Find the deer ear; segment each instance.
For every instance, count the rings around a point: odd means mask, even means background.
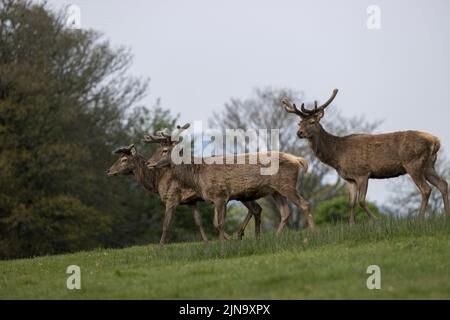
[[[130,151],[128,147],[122,147],[120,148],[119,148],[113,151],[114,154],[124,154],[129,155],[130,153]]]
[[[316,120],[319,121],[324,115],[324,110],[319,110],[315,115]]]
[[[130,145],[129,147],[131,155],[134,155],[132,156],[136,155],[137,151],[135,146],[134,145],[134,144]]]

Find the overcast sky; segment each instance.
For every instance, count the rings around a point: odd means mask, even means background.
[[[181,114],[181,121],[208,120],[214,110],[220,110],[231,97],[244,98],[249,97],[255,87],[288,87],[304,91],[308,100],[324,101],[335,87],[340,90],[334,104],[347,116],[365,115],[369,119],[384,119],[380,132],[411,129],[428,131],[440,137],[447,155],[450,145],[450,0],[391,0],[387,1],[343,0],[216,0],[126,0],[49,0],[55,9],[63,9],[68,3],[80,6],[82,27],[101,30],[113,45],[125,45],[131,48],[135,58],[131,71],[134,75],[151,78],[148,105],[160,97],[163,106]],[[381,30],[368,30],[366,23],[369,16],[366,11],[370,5],[377,5],[381,10]],[[370,182],[368,199],[382,201],[387,195],[386,182]]]

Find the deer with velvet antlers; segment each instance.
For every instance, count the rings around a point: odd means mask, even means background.
[[[325,130],[320,122],[327,108],[337,95],[338,90],[336,88],[329,99],[319,107],[316,100],[313,109],[306,109],[303,103],[299,110],[296,105],[285,99],[281,100],[286,112],[298,115],[301,119],[297,136],[302,139],[307,139],[315,155],[324,163],[334,168],[340,176],[348,183],[349,193],[350,218],[348,223],[353,224],[355,220],[354,209],[357,199],[362,209],[366,212],[370,219],[375,219],[374,215],[367,206],[365,201],[369,179],[383,179],[396,177],[406,174],[410,176],[420,191],[422,196],[419,218],[424,219],[426,208],[431,191],[429,183],[433,185],[441,192],[444,204],[445,215],[450,216],[448,197],[448,183],[438,175],[434,167],[440,146],[439,139],[429,133],[417,131],[405,131],[382,134],[353,134],[341,137],[333,135]]]
[[[279,167],[276,173],[269,175],[261,175],[261,170],[265,165],[261,163],[259,153],[253,154],[249,153],[233,155],[238,160],[233,164],[207,164],[212,162],[202,159],[188,163],[175,164],[173,160],[171,154],[174,147],[180,142],[179,137],[181,132],[189,127],[189,123],[182,127],[178,126],[178,130],[175,134],[171,134],[167,131],[155,136],[145,136],[144,141],[150,143],[159,142],[159,137],[164,136],[170,139],[160,144],[160,147],[146,163],[150,169],[170,167],[174,177],[183,188],[193,189],[202,199],[213,203],[215,207],[214,224],[219,231],[221,243],[224,239],[224,227],[227,203],[231,200],[252,201],[267,196],[272,196],[279,203],[281,219],[277,233],[281,233],[290,215],[290,210],[286,200],[293,202],[306,216],[308,227],[313,230],[314,225],[309,203],[298,193],[297,186],[300,173],[306,171],[308,165],[306,159],[280,152],[269,152],[272,157],[278,157]],[[257,163],[250,164],[249,158],[256,155]]]
[[[133,144],[127,147],[122,147],[115,150],[114,153],[119,155],[118,159],[106,172],[108,176],[127,175],[133,176],[137,182],[141,183],[145,189],[154,194],[157,194],[166,206],[166,212],[163,224],[163,232],[161,237],[160,244],[164,245],[167,239],[170,224],[173,213],[176,207],[181,204],[186,204],[192,209],[195,222],[199,228],[203,241],[207,243],[207,237],[203,227],[199,209],[196,203],[204,200],[191,188],[183,188],[173,176],[173,172],[168,167],[157,169],[149,169],[143,156],[137,152],[136,148]],[[255,219],[255,236],[259,238],[261,219],[260,219],[262,208],[254,201],[242,201],[249,211],[247,216],[241,225],[238,234],[242,238],[245,228],[253,215]],[[167,138],[159,136],[158,141],[162,143],[167,142]],[[225,235],[227,239],[229,235]]]

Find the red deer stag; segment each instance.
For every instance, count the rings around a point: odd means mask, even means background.
[[[313,229],[314,225],[309,203],[298,193],[297,188],[298,177],[302,170],[307,171],[307,161],[303,158],[279,152],[271,152],[271,156],[279,158],[279,170],[274,175],[260,175],[261,169],[264,165],[260,161],[260,156],[257,157],[257,164],[249,164],[249,158],[253,154],[243,154],[235,155],[236,160],[241,157],[240,161],[236,161],[237,164],[209,164],[201,162],[175,164],[172,160],[171,152],[178,142],[180,133],[189,127],[189,123],[182,127],[178,126],[179,131],[174,135],[165,135],[171,138],[170,144],[162,144],[159,148],[147,162],[149,168],[171,167],[175,178],[182,187],[194,189],[204,200],[212,202],[215,207],[214,224],[219,231],[221,243],[224,239],[224,227],[226,211],[226,205],[229,200],[254,200],[271,195],[276,199],[286,198],[292,202],[306,215],[309,228]],[[290,213],[287,203],[285,200],[280,210],[281,218],[278,233],[282,232]],[[154,138],[146,136],[145,140],[152,143]]]
[[[134,145],[117,149],[113,153],[120,154],[119,159],[107,171],[108,176],[125,175],[131,175],[149,191],[160,196],[161,200],[166,204],[166,211],[173,212],[179,204],[186,204],[190,206],[193,211],[195,222],[199,228],[203,241],[207,243],[207,238],[203,228],[200,213],[197,204],[198,201],[203,201],[196,193],[193,189],[184,188],[180,187],[179,183],[173,178],[170,168],[164,168],[152,170],[146,166],[146,161],[143,156],[138,153]],[[239,229],[238,235],[242,238],[246,226],[252,215],[255,217],[255,236],[258,237],[260,232],[260,217],[262,209],[255,201],[241,201],[248,208],[249,212],[244,222]],[[169,219],[166,213],[163,228],[163,233],[160,242],[161,246],[166,242],[172,212]]]
[[[249,211],[246,217],[239,227],[237,234],[240,239],[243,238],[245,229],[251,218],[253,215],[255,218],[255,238],[259,239],[260,234],[261,214],[262,209],[256,201],[243,199],[234,199],[239,200],[246,206]],[[156,135],[146,135],[143,140],[146,143],[159,143],[160,145],[159,151],[176,145],[178,143],[171,141],[172,137],[168,128],[158,131]],[[281,220],[286,221],[289,217],[291,213],[286,198],[278,194],[273,194],[273,198],[277,206],[280,210]],[[158,167],[158,168],[167,170],[169,167],[169,161],[166,162],[167,165],[160,165],[164,161],[162,159]],[[184,130],[188,128],[189,124],[182,128],[178,127],[178,132],[174,135],[179,135]],[[172,214],[173,213],[168,213],[166,217],[169,226]],[[279,226],[279,232],[281,232],[285,222]],[[225,232],[225,238],[229,237]],[[151,166],[151,169],[158,169],[156,168]],[[217,226],[217,222],[215,219],[215,226]],[[188,190],[191,190],[188,186]]]
[[[427,181],[438,188],[442,194],[445,212],[449,216],[448,191],[448,183],[438,175],[434,167],[440,143],[438,138],[426,132],[412,131],[406,131],[381,134],[353,134],[341,137],[332,135],[323,128],[320,121],[324,115],[325,108],[330,105],[339,90],[335,89],[329,99],[319,107],[316,100],[314,109],[310,110],[305,108],[303,103],[299,109],[287,99],[283,99],[282,103],[287,112],[297,114],[301,119],[297,136],[302,139],[307,139],[315,155],[324,163],[334,168],[341,177],[348,182],[349,194],[350,217],[349,222],[352,226],[355,220],[354,209],[357,198],[361,207],[371,219],[376,218],[367,206],[365,201],[369,179],[383,179],[397,177],[408,173],[419,189],[422,195],[422,201],[419,213],[419,218],[424,219],[426,208],[431,191]]]

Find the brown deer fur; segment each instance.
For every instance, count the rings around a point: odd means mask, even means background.
[[[203,241],[207,242],[207,238],[202,225],[202,221],[197,204],[198,201],[203,201],[193,189],[180,187],[178,181],[173,178],[173,173],[169,167],[158,169],[149,169],[146,164],[146,160],[138,153],[133,145],[125,148],[121,148],[116,151],[121,156],[107,171],[108,176],[123,175],[133,175],[136,180],[144,186],[148,191],[159,195],[161,199],[166,205],[166,213],[163,228],[163,233],[159,244],[163,245],[166,241],[171,219],[174,210],[180,204],[186,204],[190,206],[193,211],[195,222],[199,228]],[[255,236],[259,238],[261,221],[260,218],[262,209],[255,201],[241,201],[249,210],[248,214],[246,218],[239,228],[238,234],[241,238],[244,233],[246,226],[252,216],[255,216]],[[166,214],[169,210],[170,214]]]
[[[245,164],[182,164],[176,165],[172,162],[170,154],[176,142],[170,145],[162,145],[147,162],[150,168],[165,166],[171,166],[174,176],[179,182],[181,186],[194,189],[203,199],[212,202],[215,206],[215,214],[214,223],[219,231],[221,243],[224,239],[224,226],[227,201],[235,199],[244,199],[248,201],[271,195],[276,199],[283,197],[292,202],[306,215],[309,227],[311,230],[314,226],[309,203],[297,192],[297,181],[300,170],[307,171],[307,163],[305,159],[284,153],[272,152],[271,156],[279,156],[279,171],[273,175],[260,175],[262,164],[258,160],[258,164],[249,164],[248,158],[250,154],[241,154],[236,157],[247,157]],[[287,202],[283,202],[280,212],[282,217],[278,229],[278,234],[282,231],[290,214]]]
[[[354,208],[356,200],[371,220],[376,218],[367,206],[365,201],[368,185],[368,179],[381,179],[397,177],[405,174],[409,174],[419,189],[422,195],[422,201],[418,217],[423,220],[431,189],[427,182],[438,188],[442,194],[445,212],[449,216],[448,191],[448,183],[439,176],[434,168],[438,151],[441,145],[438,138],[428,133],[416,131],[406,131],[381,134],[353,134],[341,137],[332,135],[325,130],[320,123],[325,109],[338,93],[336,88],[331,98],[320,107],[315,103],[315,108],[311,110],[305,109],[303,103],[300,110],[285,98],[282,102],[287,111],[299,115],[301,119],[297,136],[302,139],[307,139],[315,155],[324,163],[334,168],[341,177],[349,183],[350,224],[354,224]]]

